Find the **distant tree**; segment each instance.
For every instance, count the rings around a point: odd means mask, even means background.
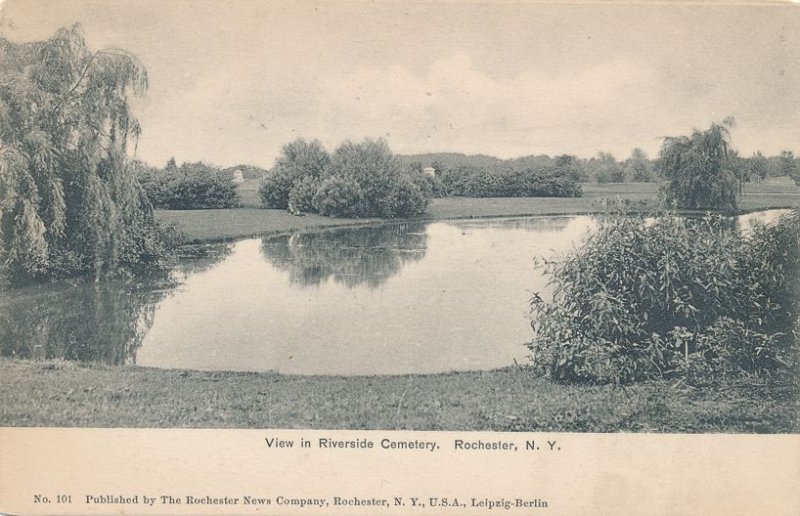
[[[748,161],[749,174],[756,182],[764,182],[768,176],[768,159],[758,150]]]
[[[284,146],[282,154],[277,160],[275,166],[263,179],[260,188],[260,194],[264,205],[269,208],[290,208],[305,211],[315,211],[323,215],[353,217],[381,217],[390,218],[414,216],[424,211],[430,198],[432,189],[431,180],[423,173],[420,163],[416,166],[406,165],[392,154],[385,140],[367,140],[357,143],[347,141],[340,145],[333,154],[329,155],[318,141],[307,142],[301,139]]]
[[[789,177],[794,180],[796,184],[800,185],[800,171],[796,160],[792,151],[782,151],[780,155],[780,175]]]
[[[649,182],[654,180],[653,167],[645,152],[639,148],[635,148],[628,159],[625,164],[624,175],[634,182]]]
[[[263,204],[268,208],[286,209],[289,203],[291,191],[300,180],[305,178],[307,183],[303,185],[303,189],[309,189],[309,181],[318,185],[322,178],[327,175],[327,169],[330,163],[330,156],[318,139],[308,142],[301,138],[285,145],[280,156],[276,160],[275,166],[266,174],[262,180],[259,191]]]
[[[750,178],[749,168],[747,160],[741,157],[736,149],[730,149],[728,153],[727,168],[733,173],[736,178],[739,195],[743,194],[745,182],[749,182]]]
[[[737,204],[738,182],[735,173],[728,168],[729,142],[730,136],[726,126],[714,123],[705,131],[695,130],[691,136],[666,137],[660,152],[660,160],[661,174],[670,181],[665,190],[666,202],[675,203],[679,208],[696,209],[735,209]]]
[[[621,183],[625,181],[625,173],[623,169],[611,153],[603,152],[599,152],[596,159],[593,163],[595,170],[595,178],[598,183]]]
[[[172,174],[177,172],[178,170],[178,166],[174,157],[171,157],[168,161],[165,166],[165,171],[168,173]]]
[[[585,169],[582,165],[579,159],[575,156],[566,154],[558,156],[554,159],[554,167],[565,177],[579,182],[588,180],[588,176]]]
[[[14,282],[83,273],[94,273],[97,278],[124,269],[130,270],[157,260],[163,251],[151,207],[128,164],[127,146],[138,138],[140,129],[128,102],[131,95],[142,96],[147,88],[147,74],[136,56],[121,50],[89,51],[79,25],[68,29],[62,28],[46,41],[17,44],[0,37],[0,275]]]
[[[358,143],[347,141],[341,144],[332,155],[330,164],[329,175],[337,178],[336,188],[346,188],[348,195],[355,199],[351,186],[356,183],[362,197],[358,202],[361,216],[377,216],[389,218],[413,216],[423,212],[429,202],[430,194],[424,173],[407,168],[392,153],[385,139],[372,140],[366,139]],[[350,210],[350,216],[355,207]]]

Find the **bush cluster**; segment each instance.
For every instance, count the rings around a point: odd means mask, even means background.
[[[426,178],[421,172],[405,166],[392,154],[384,140],[366,140],[360,143],[344,142],[330,156],[318,141],[307,142],[301,139],[286,145],[276,164],[263,179],[259,189],[263,205],[268,208],[287,209],[314,212],[324,215],[356,218],[363,217],[380,217],[387,218],[412,217],[425,211],[431,196],[431,189]]]
[[[757,228],[750,237],[743,237],[731,221],[720,218],[687,219],[664,213],[652,219],[614,215],[600,221],[600,229],[588,237],[585,244],[559,261],[547,265],[553,297],[549,303],[537,294],[531,302],[535,337],[529,345],[536,369],[557,380],[619,383],[688,374],[727,375],[745,371],[759,373],[790,365],[797,360],[796,330],[800,289],[800,209],[770,227]]]
[[[439,171],[437,178],[439,185],[438,189],[446,196],[481,197],[581,197],[582,189],[578,177],[556,167],[543,167],[518,169],[510,167],[461,166]]]
[[[231,208],[239,206],[239,195],[231,174],[201,162],[193,163],[184,163],[178,168],[172,159],[164,169],[140,167],[138,177],[149,200],[155,208],[179,210]]]

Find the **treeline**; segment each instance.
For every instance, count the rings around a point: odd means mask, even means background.
[[[578,178],[569,167],[552,166],[518,169],[507,166],[495,166],[491,167],[462,165],[454,168],[435,170],[435,176],[432,181],[435,193],[441,197],[453,196],[472,197],[580,197],[583,192]]]
[[[623,161],[618,161],[611,153],[601,152],[596,156],[588,159],[566,154],[553,157],[546,155],[531,155],[505,160],[485,155],[467,155],[456,153],[432,153],[400,156],[401,160],[410,165],[418,164],[424,168],[430,167],[441,173],[453,170],[473,170],[480,169],[519,172],[533,170],[548,176],[558,173],[581,182],[611,183],[616,182],[646,182],[658,180],[656,161],[649,159],[642,149],[634,149],[630,157]]]
[[[540,170],[558,168],[560,162],[569,161],[571,165],[571,172],[582,182],[603,184],[608,183],[652,182],[663,179],[661,157],[650,158],[642,149],[635,148],[627,158],[619,160],[610,152],[600,152],[595,156],[587,159],[569,155],[551,157],[547,155],[531,155],[506,160],[482,154],[468,155],[457,153],[430,153],[398,156],[401,161],[410,166],[417,164],[425,168],[430,167],[440,172],[457,169],[498,169],[518,171],[528,169]],[[766,156],[759,151],[749,156],[741,156],[735,149],[728,152],[726,167],[745,183],[760,183],[771,177],[789,177],[800,185],[800,161],[792,151],[783,151],[778,155]]]

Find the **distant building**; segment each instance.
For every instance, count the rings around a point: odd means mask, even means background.
[[[245,181],[242,170],[234,170],[233,173],[233,182],[237,184],[241,184]]]
[[[422,172],[429,176],[434,177],[436,172],[434,168],[432,167],[425,167]]]

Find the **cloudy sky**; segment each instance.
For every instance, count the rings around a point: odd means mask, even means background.
[[[663,136],[685,134],[731,115],[738,123],[732,134],[734,147],[747,155],[758,148],[771,155],[790,148],[800,155],[800,6],[670,5],[546,5],[530,3],[422,2],[291,2],[147,0],[4,0],[1,35],[16,41],[44,39],[61,26],[80,21],[92,48],[117,47],[134,52],[144,63],[151,79],[148,95],[135,107],[144,131],[136,156],[158,166],[174,155],[179,162],[201,160],[224,166],[242,163],[271,166],[282,145],[298,137],[318,138],[331,150],[342,140],[384,136],[396,153],[443,151],[490,154],[505,157],[545,153],[570,153],[588,157],[603,149],[623,159],[637,146],[655,156]]]

